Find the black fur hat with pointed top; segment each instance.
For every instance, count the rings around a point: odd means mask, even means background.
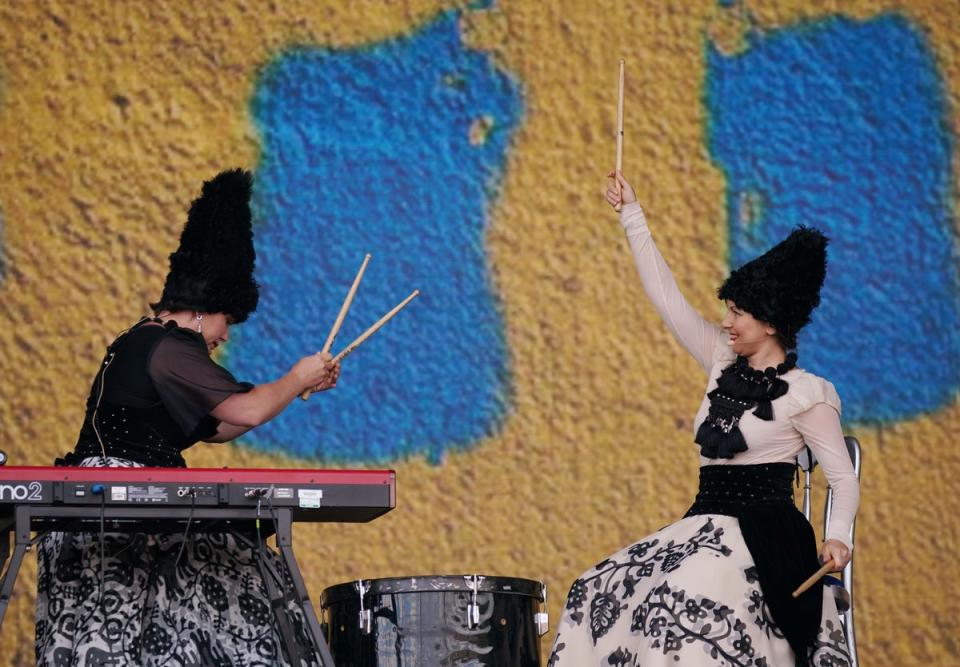
[[[788,237],[764,254],[750,261],[733,271],[717,292],[720,299],[733,301],[737,306],[757,319],[775,327],[781,340],[788,349],[795,347],[798,332],[810,321],[811,312],[820,304],[820,292],[826,276],[828,238],[819,230],[798,225]]]
[[[226,314],[236,323],[243,322],[256,308],[259,296],[259,287],[254,278],[255,255],[250,204],[252,177],[248,170],[235,169],[224,171],[203,184],[201,195],[192,202],[177,251],[170,255],[170,268],[160,300],[151,306],[155,312],[186,310]]]

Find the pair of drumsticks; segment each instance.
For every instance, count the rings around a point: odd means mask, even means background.
[[[335,339],[351,305],[368,263],[371,258],[371,254],[367,253],[349,290],[323,347],[320,353],[329,353]],[[413,299],[419,295],[419,290],[414,290],[411,294],[377,321],[333,358],[334,363],[339,362],[351,353],[365,341],[380,329]],[[307,389],[300,396],[302,400],[307,400],[312,393],[312,389]]]

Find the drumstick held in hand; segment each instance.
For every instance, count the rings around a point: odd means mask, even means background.
[[[617,177],[622,170],[622,164],[623,142],[624,135],[623,126],[624,104],[624,88],[625,62],[622,58],[619,62],[619,81],[618,92],[617,115],[616,157],[616,164],[615,168]],[[622,194],[619,178],[615,178],[618,194]],[[621,211],[622,205],[619,203],[614,207],[617,212]]]
[[[806,580],[792,593],[792,597],[796,598],[806,591],[819,581],[823,577],[836,569],[833,559],[831,558],[827,563],[822,566],[819,570]]]
[[[371,254],[367,253],[351,287],[344,301],[333,326],[321,351],[325,353],[329,351],[338,333],[348,311],[363,276],[368,263],[371,258]]]
[[[419,295],[419,290],[414,290],[407,298],[382,317],[343,350],[334,357],[333,362],[339,362],[351,353],[365,341],[383,326],[412,300]]]
[[[368,263],[371,258],[371,254],[367,253],[357,274],[354,281],[347,294],[326,341],[321,351],[323,353],[328,353],[340,329],[361,281]],[[306,389],[300,396],[302,400],[307,400],[312,393],[312,389]]]

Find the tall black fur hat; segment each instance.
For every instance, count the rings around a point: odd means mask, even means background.
[[[170,267],[160,301],[150,306],[156,311],[194,310],[212,313],[222,312],[230,316],[235,323],[243,322],[256,308],[259,296],[259,287],[253,276],[255,261],[251,212],[249,203],[252,190],[252,176],[247,170],[235,169],[222,172],[203,184],[201,195],[192,202],[177,251],[170,255]]]
[[[719,299],[734,301],[737,306],[757,319],[775,327],[780,338],[787,348],[795,348],[797,334],[810,320],[811,313],[820,304],[820,292],[826,275],[828,238],[819,230],[798,225],[788,237],[765,253],[733,271],[718,291]]]

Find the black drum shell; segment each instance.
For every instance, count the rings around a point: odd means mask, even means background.
[[[502,577],[484,577],[478,580],[476,600],[479,610],[479,625],[471,630],[468,623],[468,607],[473,597],[467,579],[461,576],[433,576],[363,580],[369,589],[364,597],[364,608],[372,611],[372,633],[363,635],[359,624],[360,602],[357,582],[339,584],[323,591],[320,604],[324,618],[325,632],[337,667],[418,667],[477,666],[540,667],[541,652],[535,619],[544,595],[541,583],[532,580]]]

